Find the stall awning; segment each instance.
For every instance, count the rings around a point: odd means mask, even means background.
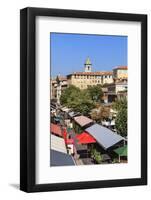
[[[64,153],[53,150],[51,150],[50,153],[50,165],[53,166],[66,166],[75,165],[75,163],[71,155]]]
[[[52,150],[55,150],[63,153],[67,153],[67,151],[64,139],[57,136],[51,134],[51,136],[50,141],[51,139],[50,146]]]
[[[74,116],[80,115],[80,113],[76,113],[72,111],[68,113],[71,118],[76,117]]]
[[[62,132],[60,126],[56,124],[51,123],[50,129],[51,133],[53,133],[57,135],[62,136]]]
[[[95,124],[86,129],[86,131],[96,139],[96,140],[105,150],[113,146],[119,142],[123,140],[124,140],[124,138],[116,133],[115,133],[109,129],[102,126],[98,124]]]
[[[96,143],[96,140],[93,138],[95,137],[93,137],[87,133],[86,132],[82,132],[84,133],[78,134],[76,135],[77,141],[78,139],[78,144],[83,144]]]
[[[126,145],[122,147],[120,147],[114,150],[114,152],[118,154],[120,156],[127,156],[127,145]]]
[[[85,125],[89,125],[88,124],[93,122],[93,120],[85,116],[81,115],[82,116],[78,116],[74,117],[75,122],[81,126],[82,127],[87,126]]]
[[[64,112],[68,112],[72,109],[65,107],[64,107],[60,109]]]

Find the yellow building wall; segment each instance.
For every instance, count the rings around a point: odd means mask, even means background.
[[[128,78],[127,70],[118,70],[117,73],[117,78],[121,79],[126,78]]]
[[[85,89],[90,85],[92,86],[100,84],[111,83],[113,82],[113,80],[112,76],[105,78],[99,78],[96,76],[80,76],[77,78],[76,79],[74,75],[72,76],[68,79],[68,83],[70,86],[70,84],[74,85],[79,88],[81,89]]]

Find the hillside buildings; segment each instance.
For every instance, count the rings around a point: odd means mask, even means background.
[[[90,58],[87,58],[84,64],[84,71],[82,72],[74,72],[66,76],[67,77],[58,76],[54,79],[51,80],[51,99],[56,99],[57,103],[60,103],[60,97],[63,90],[69,86],[67,85],[73,85],[83,90],[84,89],[88,88],[88,86],[102,85],[102,87],[104,94],[103,98],[104,102],[111,102],[115,100],[117,98],[122,98],[123,96],[127,96],[127,80],[128,76],[127,71],[127,66],[120,66],[116,67],[111,71],[103,71],[93,72],[92,69],[92,64],[90,60]]]

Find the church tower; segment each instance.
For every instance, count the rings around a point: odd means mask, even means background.
[[[85,65],[85,70],[83,71],[87,72],[91,72],[92,70],[92,64],[89,57],[88,57],[85,62],[84,67]]]

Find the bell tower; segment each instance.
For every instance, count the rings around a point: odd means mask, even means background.
[[[89,57],[88,57],[85,62],[84,67],[85,65],[84,69],[86,69],[83,71],[87,72],[91,72],[92,70],[92,64]]]

